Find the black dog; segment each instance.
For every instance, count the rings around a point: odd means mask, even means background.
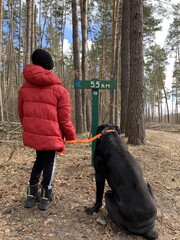
[[[157,211],[155,202],[152,191],[149,184],[146,184],[143,178],[142,172],[137,162],[134,158],[128,151],[125,143],[119,135],[120,133],[118,127],[111,124],[103,124],[97,128],[97,134],[102,132],[102,136],[97,141],[94,156],[94,165],[96,176],[96,202],[92,208],[88,208],[85,210],[87,214],[93,214],[94,212],[98,212],[102,205],[102,201],[105,183],[106,178],[111,190],[106,192],[105,197],[106,207],[109,215],[115,224],[127,233],[132,234],[139,235],[149,240],[155,240],[158,236],[158,231],[154,228],[156,215]]]

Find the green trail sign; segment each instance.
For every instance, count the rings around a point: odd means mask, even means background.
[[[85,89],[116,89],[117,83],[117,82],[113,80],[111,81],[106,81],[97,79],[93,79],[91,80],[85,80],[83,81],[79,80],[75,80],[74,83],[74,88]]]
[[[96,130],[98,126],[98,118],[99,114],[98,110],[99,96],[99,89],[116,89],[117,87],[117,81],[113,80],[109,81],[99,80],[98,78],[94,78],[91,80],[85,80],[83,81],[79,80],[75,80],[74,83],[74,88],[79,89],[92,89],[92,126],[92,136],[93,138],[96,134]],[[93,141],[92,144],[92,159],[93,159],[94,154],[95,146],[96,141]],[[92,164],[93,164],[93,160],[92,160]]]

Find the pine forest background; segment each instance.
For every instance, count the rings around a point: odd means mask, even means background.
[[[180,3],[173,5],[170,0],[156,1],[128,0],[124,1],[118,0],[63,0],[59,1],[51,0],[0,0],[0,121],[19,122],[17,111],[17,99],[18,91],[24,80],[22,74],[24,66],[31,62],[30,56],[36,48],[43,48],[50,52],[54,60],[55,66],[53,70],[67,88],[71,95],[73,121],[78,133],[90,131],[91,125],[91,90],[74,89],[74,80],[89,80],[96,77],[102,80],[115,80],[119,83],[117,90],[100,90],[99,117],[99,122],[112,122],[121,126],[121,130],[128,132],[132,110],[130,105],[138,100],[132,91],[143,92],[143,107],[139,111],[144,114],[143,121],[162,121],[180,123],[178,108],[180,103]],[[161,30],[161,22],[169,15],[172,19],[164,47],[155,43],[155,33]],[[172,56],[174,60],[173,79],[171,89],[167,89],[165,85],[166,77],[166,70],[168,66],[168,56]],[[134,44],[133,27],[137,28],[140,38],[138,46],[143,46],[143,59],[139,58]],[[141,70],[133,71],[133,62],[141,60],[139,66],[143,66],[143,82],[138,85],[134,78],[139,79],[138,75]],[[69,28],[70,38],[70,48],[65,51],[65,38]],[[139,11],[140,15],[137,19],[142,20],[134,26],[136,19],[135,14]],[[141,8],[144,12],[141,18]]]

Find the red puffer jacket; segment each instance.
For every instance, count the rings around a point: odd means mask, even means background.
[[[18,97],[18,112],[23,129],[23,142],[25,146],[31,147],[37,150],[64,150],[64,144],[63,140],[64,136],[67,140],[72,140],[76,139],[76,135],[74,127],[71,121],[71,117],[70,110],[71,112],[70,96],[67,90],[63,87],[61,82],[59,78],[52,72],[34,64],[30,64],[25,67],[23,72],[26,82],[22,86],[19,92]]]

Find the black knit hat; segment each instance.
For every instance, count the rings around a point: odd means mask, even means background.
[[[40,49],[36,49],[32,54],[31,58],[33,63],[33,64],[38,65],[46,69],[51,70],[54,66],[53,60],[51,56],[47,51]]]

